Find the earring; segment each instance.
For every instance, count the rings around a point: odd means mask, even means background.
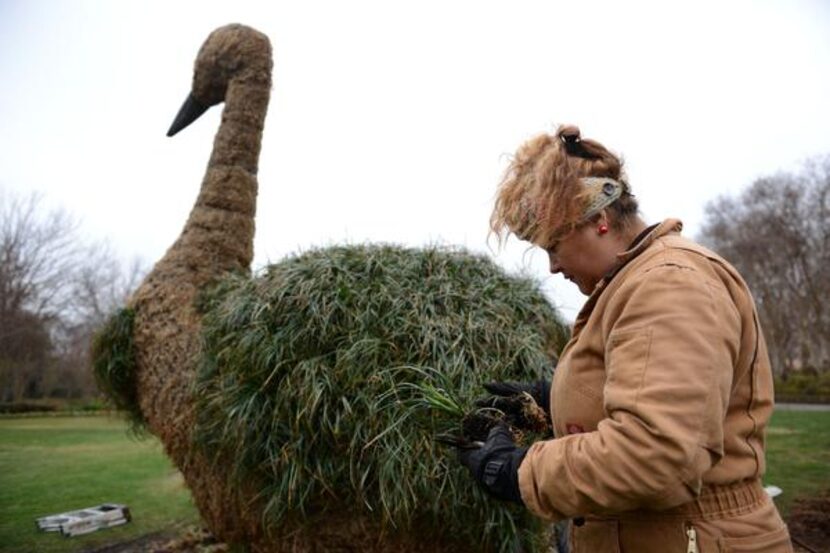
[[[599,235],[603,235],[607,233],[609,229],[607,225],[603,223],[599,225],[597,230]]]

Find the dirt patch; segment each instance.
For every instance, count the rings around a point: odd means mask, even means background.
[[[193,527],[182,532],[170,531],[148,534],[132,540],[89,551],[85,553],[226,553],[228,549],[227,545],[218,542],[207,530]]]
[[[830,541],[830,489],[817,496],[813,497],[794,500],[787,522],[796,550],[810,553],[830,551],[827,546]]]
[[[155,547],[167,542],[175,537],[175,532],[160,532],[147,534],[131,540],[109,545],[96,549],[87,550],[83,553],[148,553],[152,551],[156,551]]]

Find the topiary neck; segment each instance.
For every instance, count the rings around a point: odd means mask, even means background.
[[[262,134],[270,93],[270,82],[262,82],[251,79],[238,78],[230,81],[226,92],[221,124],[215,137],[213,151],[208,166],[208,171],[223,166],[233,166],[242,168],[253,175],[257,174]],[[210,184],[207,174],[202,189]]]
[[[228,87],[220,126],[215,138],[213,149],[197,200],[180,237],[168,253],[169,257],[190,269],[206,272],[210,278],[229,271],[249,271],[253,256],[254,220],[256,208],[258,159],[260,151],[262,134],[270,92],[270,82],[238,79],[231,81]]]

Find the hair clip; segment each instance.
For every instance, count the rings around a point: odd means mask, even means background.
[[[621,196],[625,188],[624,184],[611,178],[603,177],[584,177],[579,179],[581,183],[589,192],[589,197],[592,198],[583,215],[583,220],[586,220],[595,215],[615,201]]]

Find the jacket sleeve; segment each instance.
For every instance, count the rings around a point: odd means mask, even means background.
[[[673,264],[656,266],[616,291],[603,313],[606,379],[603,392],[605,416],[594,431],[533,444],[519,469],[520,490],[527,508],[544,518],[555,519],[591,514],[611,514],[639,508],[663,509],[689,502],[700,492],[702,475],[723,456],[723,424],[739,342],[740,322],[736,308],[720,282],[709,280],[694,268]]]

